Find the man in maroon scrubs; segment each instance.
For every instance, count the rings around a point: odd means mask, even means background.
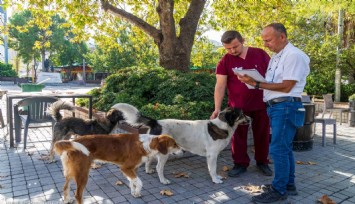
[[[257,69],[263,77],[265,75],[270,58],[266,52],[262,49],[243,46],[244,40],[238,31],[232,30],[224,33],[221,38],[222,43],[227,52],[219,62],[216,68],[216,82],[214,95],[215,109],[211,116],[211,119],[216,118],[221,109],[222,103],[225,93],[226,87],[228,92],[228,106],[242,109],[245,114],[251,117],[255,151],[255,158],[258,169],[266,176],[272,176],[272,171],[268,165],[268,161],[270,130],[269,119],[266,110],[266,106],[263,100],[263,92],[257,86],[250,89],[244,83],[240,82],[231,68],[244,69]],[[234,168],[227,173],[231,177],[236,177],[245,172],[250,163],[250,159],[247,152],[247,138],[249,125],[239,125],[232,138],[232,155],[234,162]]]

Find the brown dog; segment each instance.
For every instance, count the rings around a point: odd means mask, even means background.
[[[64,203],[70,202],[70,195],[69,197],[70,188],[69,183],[73,178],[77,186],[75,197],[76,201],[80,204],[82,203],[83,191],[87,183],[90,169],[91,162],[95,159],[113,163],[119,166],[124,175],[126,176],[130,183],[131,194],[135,197],[140,197],[141,195],[142,182],[137,175],[137,168],[144,162],[153,158],[158,157],[158,167],[160,155],[179,153],[182,151],[173,138],[167,135],[131,134],[119,134],[115,135],[90,135],[78,138],[72,141],[65,140],[56,142],[54,148],[56,153],[61,156],[63,171],[66,181],[63,188],[64,194]]]

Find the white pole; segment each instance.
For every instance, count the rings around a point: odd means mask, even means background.
[[[83,78],[84,86],[86,83],[86,76],[85,63],[85,59],[83,59]]]

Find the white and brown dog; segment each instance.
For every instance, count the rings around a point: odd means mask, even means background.
[[[149,127],[148,133],[157,135],[164,134],[172,135],[180,147],[185,150],[198,155],[207,157],[208,169],[213,182],[216,183],[222,183],[222,177],[217,174],[217,158],[220,152],[228,145],[237,126],[242,123],[249,123],[250,119],[243,114],[242,110],[228,107],[219,113],[218,117],[212,120],[185,120],[169,119],[157,120],[144,116],[132,105],[124,103],[117,103],[112,108],[120,111],[124,119],[124,121],[133,126],[143,124]],[[164,163],[168,160],[168,155],[165,155],[159,159],[162,166],[157,166],[158,175],[163,174]],[[146,164],[146,169],[150,169],[150,165],[151,161],[149,160]]]
[[[63,167],[63,171],[66,181],[63,188],[64,194],[64,203],[70,202],[70,198],[69,194],[70,190],[70,182],[73,178],[77,186],[75,197],[78,204],[82,203],[83,191],[87,183],[91,164],[93,160],[99,160],[112,163],[118,165],[125,176],[126,176],[130,183],[131,194],[135,197],[141,197],[142,182],[137,175],[137,168],[144,162],[148,160],[152,157],[158,157],[158,164],[160,156],[170,154],[177,154],[181,152],[180,148],[172,137],[167,135],[131,134],[119,134],[115,135],[89,135],[82,137],[80,137],[72,141],[63,140],[55,143],[55,152],[60,155]],[[166,178],[160,178],[160,180],[164,180]]]

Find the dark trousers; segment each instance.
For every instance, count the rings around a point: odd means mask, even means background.
[[[268,164],[269,145],[270,137],[270,129],[269,118],[267,114],[266,110],[260,110],[256,111],[252,111],[244,112],[245,115],[251,117],[252,121],[252,127],[254,143],[255,151],[255,159],[258,164]],[[239,125],[233,136],[231,141],[232,153],[232,157],[235,164],[243,166],[248,167],[250,163],[250,159],[247,152],[247,141],[248,131],[249,125]]]

